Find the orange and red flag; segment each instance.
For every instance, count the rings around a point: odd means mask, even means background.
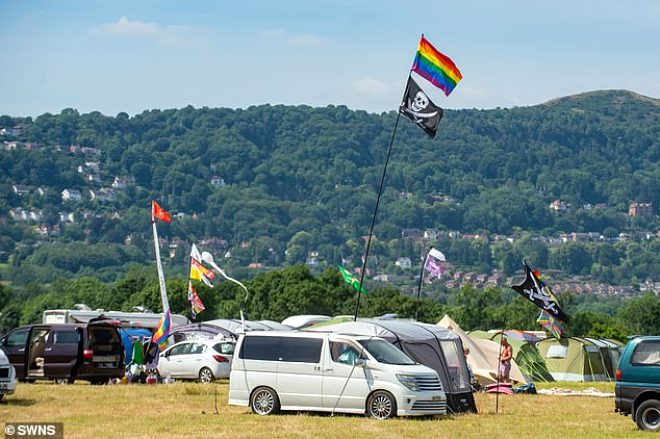
[[[156,218],[167,223],[171,223],[171,214],[164,209],[154,200],[152,200],[152,221]]]

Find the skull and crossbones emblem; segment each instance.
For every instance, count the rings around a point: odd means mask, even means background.
[[[437,111],[429,112],[424,112],[429,105],[430,101],[427,95],[424,92],[420,91],[411,99],[408,99],[408,108],[405,110],[414,117],[414,122],[419,123],[423,123],[423,119],[428,119],[437,116],[438,112]]]

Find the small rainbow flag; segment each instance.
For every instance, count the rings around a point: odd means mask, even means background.
[[[171,322],[171,316],[169,308],[168,308],[161,319],[158,328],[152,337],[152,341],[158,344],[161,350],[165,348],[167,340],[170,334]]]
[[[426,79],[437,87],[443,90],[446,96],[450,94],[458,83],[462,78],[462,74],[451,59],[441,53],[432,45],[422,35],[414,61],[412,68],[415,72]]]

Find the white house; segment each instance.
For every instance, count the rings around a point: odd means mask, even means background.
[[[120,176],[116,176],[112,184],[112,187],[116,189],[125,189],[127,186],[136,184],[135,183],[135,178],[129,175],[122,175]]]
[[[212,176],[211,180],[211,184],[216,187],[225,186],[226,184],[222,176]]]
[[[412,263],[410,258],[406,257],[400,257],[396,260],[395,265],[403,269],[407,269],[412,267]]]
[[[65,189],[61,192],[62,200],[65,201],[71,201],[78,202],[82,200],[82,195],[80,191],[76,189]]]
[[[24,196],[29,194],[29,189],[27,186],[19,184],[13,184],[12,187],[13,192],[20,196]]]

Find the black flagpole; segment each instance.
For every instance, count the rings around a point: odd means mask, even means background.
[[[400,107],[399,107],[396,122],[391,138],[380,182],[379,190],[368,237],[364,260],[362,267],[358,292],[354,317],[354,321],[357,321],[358,314],[362,289],[370,248],[374,228],[381,198],[383,190],[386,173],[390,156],[391,156],[392,148],[394,141],[401,114]],[[407,91],[407,85],[411,76],[412,71],[411,69],[406,85],[406,91],[404,91],[404,96],[401,100],[405,99],[405,94]]]
[[[415,314],[415,320],[419,320],[418,316],[420,299],[421,295],[421,290],[424,276],[425,268],[426,263],[429,256],[430,251],[435,247],[431,246],[422,264],[422,268],[421,268],[419,281],[417,293],[416,309]]]

